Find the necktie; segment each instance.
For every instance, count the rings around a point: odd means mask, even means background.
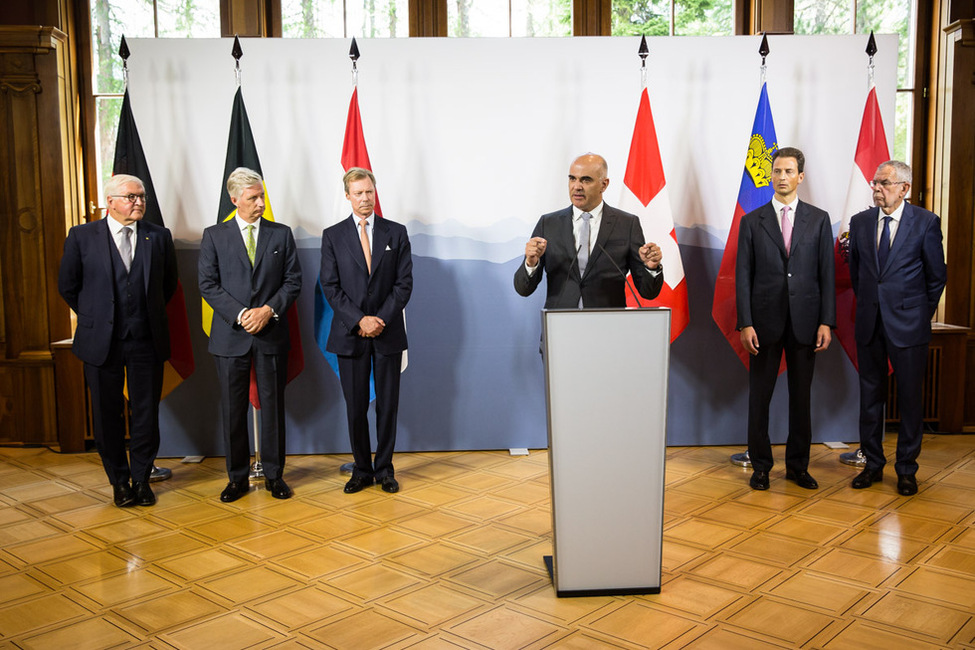
[[[786,254],[787,258],[790,255],[792,238],[793,226],[792,222],[789,216],[790,207],[785,205],[782,209],[782,230]]]
[[[128,226],[122,228],[122,240],[120,248],[120,253],[122,260],[127,272],[130,270],[132,259],[132,245],[131,241],[132,229]]]
[[[591,231],[590,224],[591,214],[587,212],[581,215],[582,221],[579,237],[579,250],[577,255],[580,276],[584,274],[590,253],[590,235]]]
[[[368,272],[371,273],[371,248],[368,236],[367,227],[368,223],[366,219],[362,219],[359,224],[360,226],[360,241],[365,259]]]
[[[245,227],[247,231],[246,242],[247,255],[252,266],[254,266],[256,254],[256,242],[254,236],[254,231],[255,227],[252,224]]]
[[[890,248],[890,222],[893,218],[889,216],[883,216],[884,222],[883,228],[878,245],[878,260],[879,270],[882,272],[886,264]]]

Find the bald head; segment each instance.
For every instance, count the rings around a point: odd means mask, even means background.
[[[587,153],[575,159],[570,166],[568,177],[570,200],[574,206],[585,212],[590,212],[602,202],[602,195],[609,183],[608,174],[608,165],[603,157],[592,153]]]

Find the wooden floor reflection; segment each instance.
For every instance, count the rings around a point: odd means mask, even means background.
[[[856,491],[848,488],[856,470],[838,463],[839,452],[815,445],[810,471],[822,487],[810,492],[784,481],[780,446],[769,492],[750,491],[747,472],[727,462],[740,447],[669,448],[666,475],[663,590],[656,596],[556,599],[541,557],[552,552],[547,453],[512,458],[505,452],[414,453],[395,457],[402,492],[391,496],[376,488],[346,496],[339,469],[349,456],[289,456],[286,477],[296,492],[293,500],[275,501],[261,486],[231,505],[217,500],[226,480],[221,457],[194,466],[163,458],[158,464],[173,469],[173,479],[154,485],[159,501],[153,508],[115,508],[97,454],[63,455],[44,449],[0,448],[0,647],[69,649],[123,647],[184,648],[490,649],[711,648],[975,648],[975,435],[925,437],[917,496],[898,497],[892,471],[882,484]],[[641,495],[619,494],[638,507]]]

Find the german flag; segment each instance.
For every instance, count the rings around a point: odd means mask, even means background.
[[[113,169],[113,174],[131,174],[143,181],[147,196],[143,220],[156,225],[165,227],[157,197],[132,110],[129,93],[126,89],[119,119]],[[162,394],[163,398],[194,372],[195,367],[184,295],[182,285],[178,282],[176,291],[167,305],[167,312],[171,351],[171,357],[165,365]]]

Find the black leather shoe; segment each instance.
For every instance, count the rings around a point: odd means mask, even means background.
[[[367,477],[359,475],[361,476],[353,476],[346,484],[344,488],[345,493],[350,494],[358,492],[367,487],[372,485],[373,481],[372,477]]]
[[[802,471],[794,472],[790,470],[787,470],[786,475],[786,479],[794,482],[799,486],[805,489],[813,490],[819,488],[817,481],[806,471]]]
[[[399,485],[396,479],[392,476],[388,475],[382,479],[381,486],[382,490],[388,493],[396,493],[399,489]]]
[[[287,499],[294,495],[292,491],[282,478],[275,479],[265,479],[265,487],[275,499]]]
[[[865,469],[852,480],[851,487],[855,489],[861,489],[869,487],[873,482],[881,482],[883,478],[883,470],[882,469]]]
[[[899,494],[906,496],[910,496],[917,493],[918,489],[917,483],[915,475],[903,474],[905,475],[898,475],[897,489]]]
[[[248,492],[249,488],[249,484],[245,482],[241,483],[230,481],[220,495],[220,499],[222,502],[229,503],[235,501]]]
[[[113,492],[114,504],[118,507],[127,507],[135,504],[136,497],[135,493],[127,481],[127,483],[113,484]]]
[[[153,506],[156,502],[156,498],[150,487],[148,482],[137,482],[133,484],[135,504],[141,506]]]
[[[754,471],[749,481],[750,487],[755,490],[765,490],[769,489],[769,480],[768,473],[763,471]]]

